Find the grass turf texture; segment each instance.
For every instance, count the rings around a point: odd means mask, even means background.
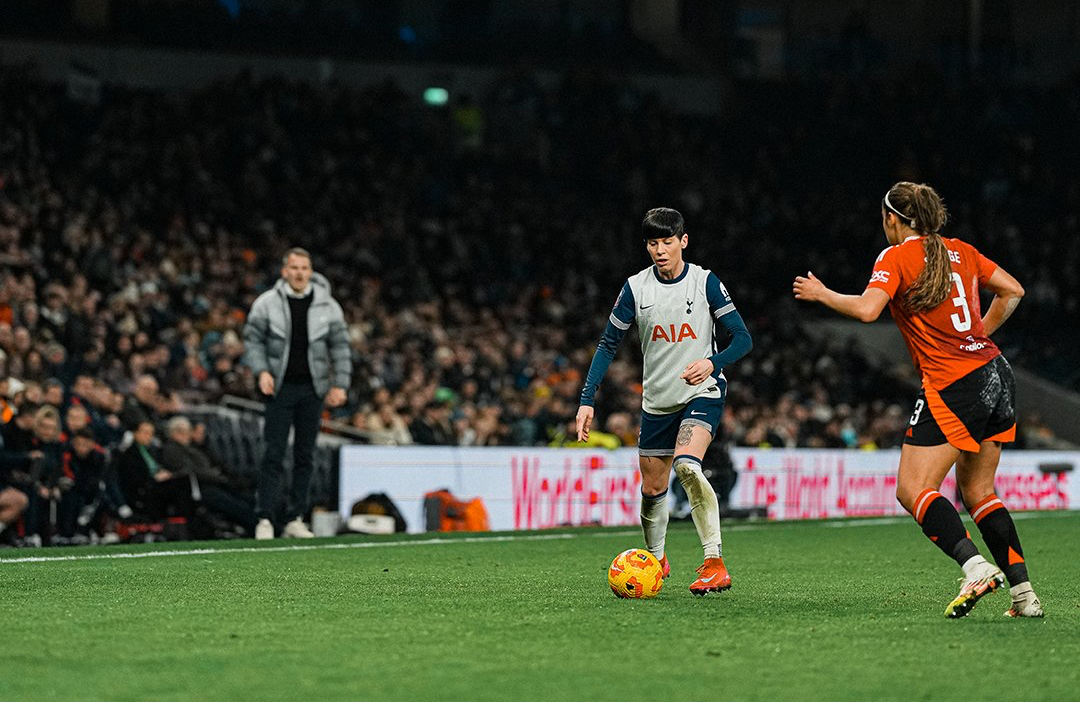
[[[1074,550],[1080,512],[1018,518],[1018,526],[1047,619],[1016,621],[1001,616],[1010,603],[1007,591],[989,595],[962,621],[943,618],[944,605],[957,593],[959,569],[925,539],[911,520],[727,525],[724,545],[735,586],[727,593],[697,599],[686,589],[702,556],[692,526],[674,523],[667,539],[673,574],[656,600],[618,600],[606,587],[606,566],[619,551],[641,544],[638,532],[628,529],[545,532],[535,540],[501,540],[406,538],[316,540],[305,545],[344,544],[346,548],[261,552],[262,542],[0,551],[0,560],[209,547],[211,554],[1,564],[3,652],[0,675],[4,701],[281,700],[721,700],[966,700],[978,697],[1060,700],[1080,697],[1080,591],[1080,562]],[[297,543],[274,541],[271,549]]]

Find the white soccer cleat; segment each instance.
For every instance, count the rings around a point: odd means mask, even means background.
[[[260,519],[255,528],[255,534],[254,536],[256,540],[269,540],[274,538],[274,528],[269,519]]]
[[[1001,570],[989,562],[983,561],[974,568],[970,576],[961,579],[963,583],[959,595],[946,607],[945,616],[949,618],[958,618],[966,616],[974,607],[978,600],[1002,586],[1005,582],[1005,577]]]
[[[314,535],[299,517],[287,523],[283,530],[283,536],[287,538],[301,538],[303,539],[314,538]]]
[[[1011,608],[1005,612],[1005,616],[1015,618],[1029,617],[1032,618],[1042,618],[1044,614],[1040,601],[1029,584],[1026,589],[1020,592],[1013,594]]]

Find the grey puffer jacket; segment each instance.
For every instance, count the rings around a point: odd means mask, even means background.
[[[352,370],[350,345],[342,308],[332,296],[329,281],[321,274],[313,273],[311,280],[314,296],[308,312],[308,360],[315,391],[320,397],[325,396],[331,387],[349,388]],[[286,292],[287,282],[280,278],[273,288],[260,295],[253,304],[247,318],[243,332],[245,348],[244,363],[250,367],[256,378],[264,371],[269,371],[275,378],[275,394],[281,388],[289,356],[291,339],[291,315]]]

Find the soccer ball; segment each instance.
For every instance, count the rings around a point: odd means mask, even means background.
[[[611,563],[608,573],[608,582],[613,593],[620,598],[653,598],[661,591],[663,583],[662,567],[658,559],[647,550],[634,548],[620,553]]]

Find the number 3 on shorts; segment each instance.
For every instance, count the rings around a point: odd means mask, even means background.
[[[919,398],[916,403],[914,411],[909,423],[912,426],[916,425],[919,419],[921,412],[924,408],[925,404],[923,399]]]

